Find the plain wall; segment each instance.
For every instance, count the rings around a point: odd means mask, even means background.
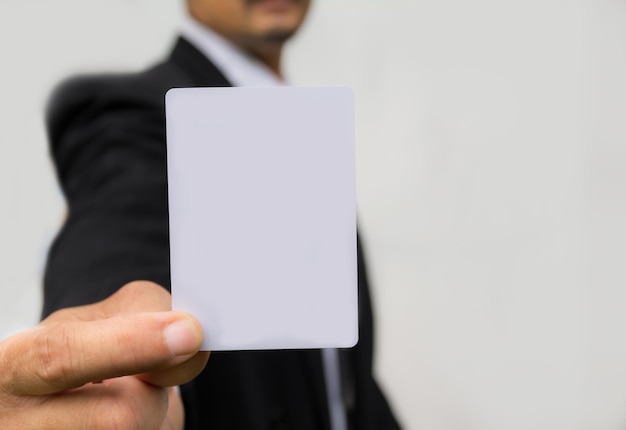
[[[626,2],[615,0],[535,0],[517,1],[317,0],[307,25],[288,50],[287,72],[294,84],[339,84],[352,86],[356,92],[359,218],[373,280],[377,329],[377,375],[406,428],[435,430],[622,429],[626,424],[626,226]],[[0,338],[36,323],[40,305],[41,275],[47,248],[63,220],[64,207],[48,158],[42,119],[46,98],[56,81],[79,71],[137,70],[165,55],[183,10],[177,0],[3,0],[0,4],[0,278]]]

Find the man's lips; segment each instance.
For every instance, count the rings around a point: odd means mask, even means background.
[[[249,0],[249,4],[269,9],[276,10],[281,10],[291,8],[299,2],[295,0]]]

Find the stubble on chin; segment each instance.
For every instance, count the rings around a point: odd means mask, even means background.
[[[286,42],[294,35],[295,31],[291,31],[283,29],[274,29],[266,32],[260,37],[265,43],[270,44],[281,45]]]

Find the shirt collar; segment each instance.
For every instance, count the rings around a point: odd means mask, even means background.
[[[211,61],[222,73],[233,86],[259,86],[263,87],[285,85],[285,82],[279,79],[265,64],[246,53],[235,45],[189,15],[185,15],[181,28],[181,34]]]

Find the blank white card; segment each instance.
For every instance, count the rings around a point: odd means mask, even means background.
[[[352,90],[342,87],[277,87],[273,88],[191,88],[171,89],[166,96],[166,104],[171,270],[173,309],[189,312],[200,320],[205,334],[203,349],[218,350],[279,349],[350,347],[358,341],[355,166],[354,153],[354,106]]]

